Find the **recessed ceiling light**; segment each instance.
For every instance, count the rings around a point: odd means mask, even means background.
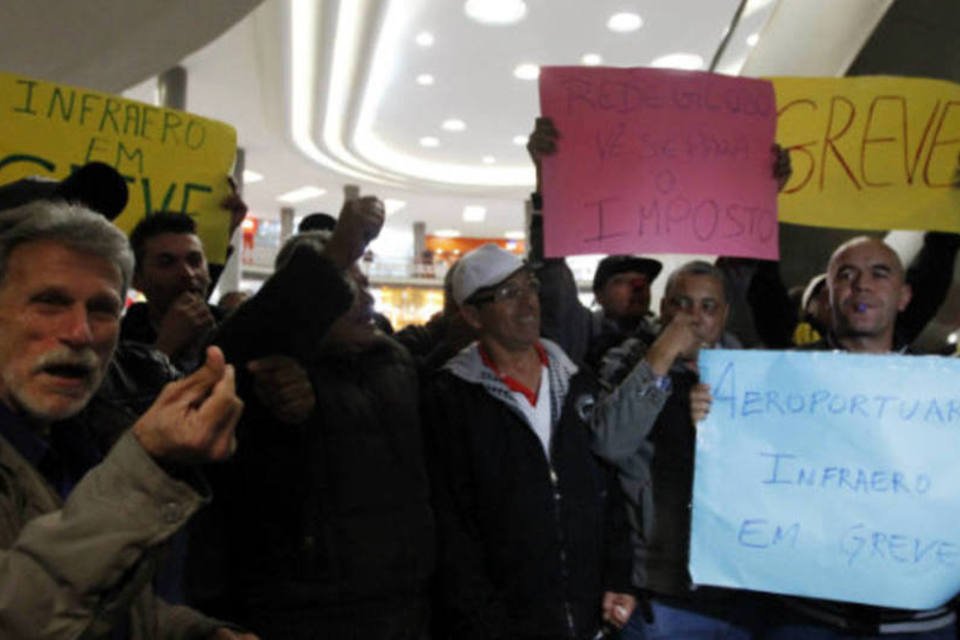
[[[516,23],[523,19],[527,11],[526,3],[522,0],[467,0],[464,5],[464,10],[468,17],[476,21],[484,24],[507,25]]]
[[[638,14],[625,12],[614,14],[608,19],[607,26],[611,31],[622,33],[631,32],[640,28],[644,24],[642,19]]]
[[[282,194],[276,198],[279,201],[292,204],[298,203],[324,195],[327,190],[314,186],[305,186]]]
[[[468,205],[463,208],[463,220],[466,222],[483,222],[485,219],[487,210],[484,206]]]
[[[430,32],[424,31],[417,34],[415,38],[415,43],[422,47],[431,47],[434,43],[434,37]]]
[[[698,70],[703,67],[704,61],[702,57],[696,54],[684,53],[675,53],[662,56],[655,59],[650,65],[658,68],[668,68],[686,70]]]
[[[600,65],[603,61],[602,57],[598,54],[594,53],[587,53],[582,56],[581,60],[584,65],[591,66],[595,66]]]
[[[505,232],[504,235],[505,238],[511,240],[521,240],[525,239],[526,235],[524,231],[520,230],[511,230]]]
[[[407,205],[406,201],[401,200],[397,199],[387,198],[383,200],[385,211],[387,216],[391,215],[402,209]]]
[[[462,120],[456,119],[447,119],[441,125],[444,130],[449,131],[462,131],[466,129],[466,124]]]
[[[458,237],[462,234],[460,231],[453,229],[441,229],[434,231],[433,235],[437,237],[446,238],[451,238]]]
[[[743,18],[746,18],[761,11],[771,4],[773,0],[749,0],[745,9]]]
[[[483,156],[482,161],[485,164],[494,164],[496,161],[495,157],[490,155],[485,155],[487,156]]]
[[[536,80],[539,76],[540,70],[538,65],[530,63],[525,63],[517,66],[514,70],[515,77],[526,80]]]
[[[254,183],[262,181],[265,177],[263,175],[257,172],[251,170],[245,169],[243,172],[243,183],[246,184]]]
[[[529,137],[526,135],[518,135],[514,136],[512,140],[515,145],[520,146],[524,146],[527,144]]]
[[[439,146],[440,142],[438,138],[431,136],[426,136],[420,138],[419,142],[421,146],[431,148]]]
[[[417,76],[416,81],[419,85],[425,86],[429,86],[434,84],[434,76],[425,73]]]
[[[759,33],[754,33],[749,35],[746,39],[747,45],[753,47],[758,43],[759,39]]]

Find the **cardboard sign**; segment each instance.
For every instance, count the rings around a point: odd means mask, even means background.
[[[791,151],[793,174],[779,200],[780,221],[819,226],[866,229],[904,229],[960,231],[960,189],[951,188],[960,161],[960,84],[937,80],[887,77],[862,77],[854,78],[774,78],[779,118],[776,140]]]
[[[36,175],[59,179],[67,176],[73,169],[90,161],[99,161],[111,165],[127,180],[130,196],[126,209],[114,222],[127,233],[143,216],[160,211],[184,212],[196,217],[199,234],[211,262],[224,262],[228,241],[229,215],[218,206],[228,192],[227,176],[233,163],[236,147],[236,131],[227,124],[102,93],[13,75],[0,73],[0,183],[8,183],[24,177]]]
[[[641,68],[631,69],[568,67],[545,67],[539,76],[541,112],[552,119],[560,133],[559,152],[543,160],[546,255],[553,256],[599,253],[696,253],[777,259],[776,183],[772,175],[775,110],[773,87],[768,81],[736,78],[706,73]]]
[[[960,393],[955,382],[960,376],[960,359],[887,355],[857,355],[833,352],[716,351],[701,351],[701,378],[711,386],[713,401],[708,419],[698,425],[696,450],[690,560],[690,572],[695,583],[910,609],[939,607],[960,591],[960,530],[955,526],[960,508]]]

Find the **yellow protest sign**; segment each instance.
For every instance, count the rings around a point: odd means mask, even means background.
[[[227,177],[235,157],[236,131],[230,125],[180,111],[162,108],[94,91],[0,72],[0,184],[35,175],[61,179],[77,167],[91,161],[100,161],[115,167],[128,183],[130,198],[126,208],[114,222],[127,233],[144,216],[160,211],[179,211],[194,216],[209,258],[214,262],[224,262],[228,240],[229,215],[218,207],[228,192]]]
[[[790,150],[794,173],[778,199],[780,221],[816,226],[868,229],[904,229],[960,231],[960,190],[952,188],[960,152],[960,85],[946,81],[878,76],[847,78],[773,78],[778,108],[777,142]]]

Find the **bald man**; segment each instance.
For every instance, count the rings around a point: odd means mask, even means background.
[[[802,350],[841,350],[853,353],[875,353],[906,352],[906,347],[898,341],[895,331],[896,318],[909,304],[913,292],[905,279],[905,271],[899,257],[891,247],[879,239],[863,236],[846,241],[834,251],[828,263],[827,280],[833,328],[821,341],[804,346]],[[900,610],[846,603],[798,598],[784,598],[785,612],[770,616],[774,623],[763,636],[767,640],[817,639],[822,640],[863,640],[875,638],[939,640],[953,639],[956,614],[947,607],[920,611]],[[699,384],[691,394],[692,417],[696,422],[706,417],[710,402],[709,391]]]

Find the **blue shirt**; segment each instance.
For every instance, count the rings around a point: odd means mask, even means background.
[[[74,421],[56,423],[50,427],[49,438],[44,438],[23,419],[8,408],[4,403],[0,402],[0,435],[10,443],[48,482],[64,500],[87,471],[102,461],[103,456],[92,435],[82,423]],[[123,615],[114,628],[111,637],[115,640],[127,639],[129,632],[129,615]]]
[[[103,456],[89,431],[81,424],[73,422],[57,423],[51,426],[49,438],[44,438],[21,417],[10,410],[4,403],[0,402],[0,435],[8,441],[32,466],[38,470],[64,500],[86,472],[102,461]]]

